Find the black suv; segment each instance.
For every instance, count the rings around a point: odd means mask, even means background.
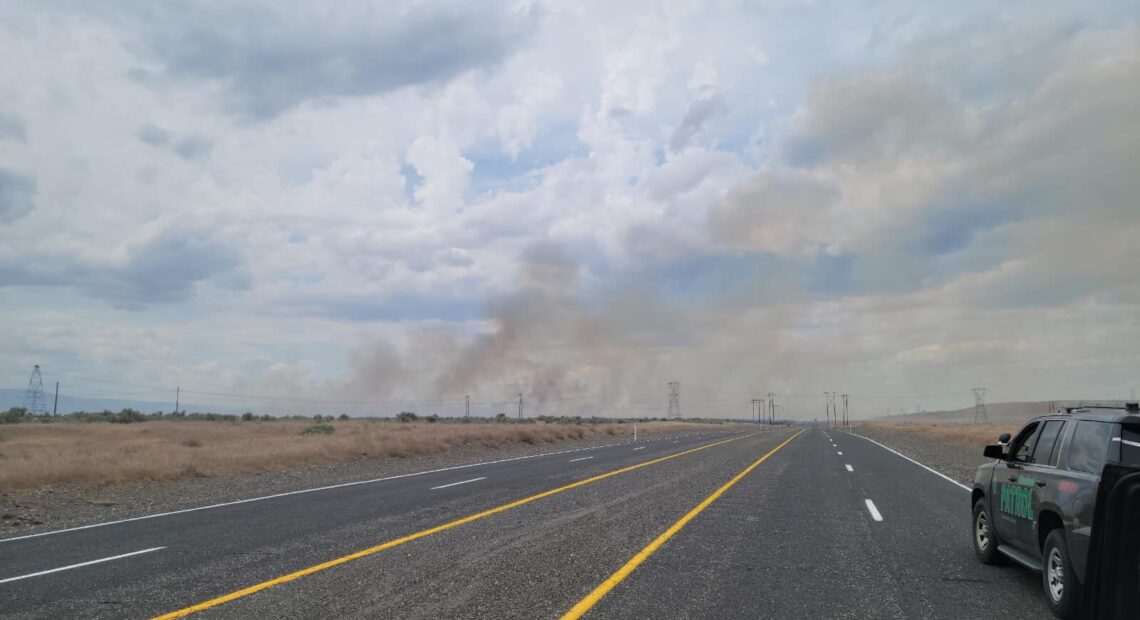
[[[1135,402],[1117,406],[1102,405],[1068,409],[1063,413],[1031,419],[1010,442],[1008,434],[1002,434],[997,445],[986,446],[984,456],[998,460],[978,468],[972,491],[974,549],[980,561],[992,565],[1008,558],[1042,573],[1046,597],[1056,617],[1071,618],[1076,614],[1085,572],[1099,480],[1106,463],[1140,464],[1140,410]]]

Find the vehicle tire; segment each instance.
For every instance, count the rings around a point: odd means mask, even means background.
[[[1046,539],[1042,553],[1042,566],[1043,584],[1047,601],[1056,617],[1064,619],[1076,618],[1080,596],[1080,584],[1073,568],[1062,528],[1058,528],[1051,531]]]
[[[994,565],[1003,563],[1004,557],[997,550],[998,544],[991,526],[988,510],[983,499],[979,499],[975,504],[973,509],[972,530],[973,547],[979,561],[985,564]]]

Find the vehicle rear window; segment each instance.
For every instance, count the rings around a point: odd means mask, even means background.
[[[1032,463],[1055,465],[1059,455],[1056,445],[1064,424],[1063,420],[1050,420],[1045,423],[1037,441],[1033,454]]]
[[[1107,456],[1112,434],[1112,424],[1094,421],[1078,421],[1072,435],[1068,456],[1068,467],[1073,470],[1096,474],[1100,474]]]
[[[1125,464],[1134,465],[1140,465],[1140,428],[1127,426],[1122,428],[1121,441],[1121,462]]]

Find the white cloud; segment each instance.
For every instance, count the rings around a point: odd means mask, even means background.
[[[456,146],[433,136],[425,136],[417,139],[410,145],[407,155],[407,162],[416,168],[423,180],[414,190],[414,195],[417,202],[437,216],[452,215],[461,209],[464,203],[463,199],[470,184],[470,174],[474,167],[473,163],[464,157]]]

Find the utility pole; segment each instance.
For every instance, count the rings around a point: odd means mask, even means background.
[[[465,408],[465,422],[470,422],[470,395],[465,396],[466,401]]]
[[[844,406],[844,410],[843,427],[849,427],[848,414],[848,394],[842,394],[842,397]]]
[[[774,399],[775,394],[769,391],[767,400],[768,404],[768,421],[769,425],[774,424],[775,420],[776,414],[775,415],[776,405]]]
[[[59,385],[58,380],[55,384],[55,392],[53,404],[53,410],[52,415],[55,416],[57,415],[58,407]]]
[[[750,413],[750,420],[753,413],[755,416],[755,421],[758,425],[761,420],[761,406],[766,402],[762,399],[752,399],[751,403],[752,405],[752,409]]]
[[[176,401],[175,405],[174,414],[177,415],[179,411],[180,395],[180,386],[176,386]]]
[[[521,422],[522,419],[523,399],[522,393],[518,393],[518,418]]]
[[[974,423],[977,424],[981,419],[984,424],[989,424],[988,416],[985,405],[985,393],[987,389],[986,387],[975,387],[970,389],[973,392],[975,399]]]
[[[825,397],[825,417],[827,425],[830,427],[834,426],[832,418],[833,406],[833,392],[824,391],[823,394]]]

